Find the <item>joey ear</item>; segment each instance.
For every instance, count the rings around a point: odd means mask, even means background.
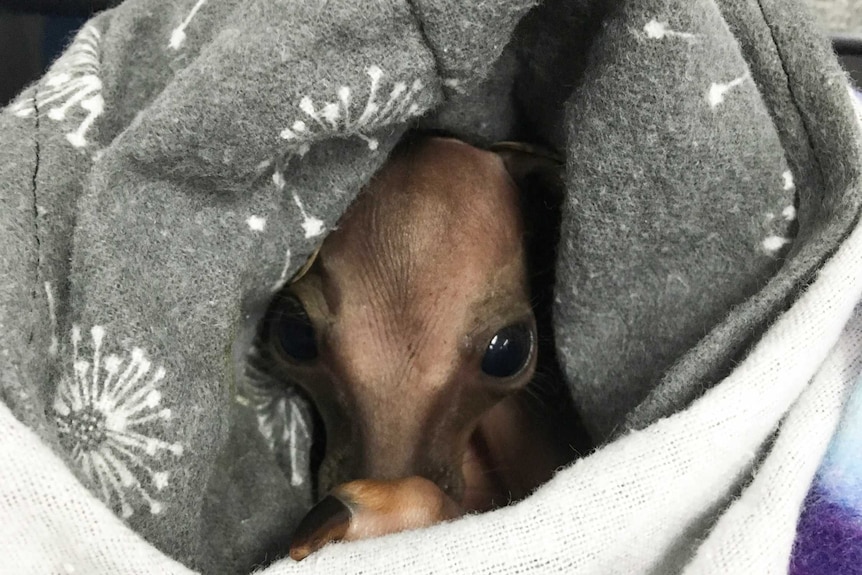
[[[295,283],[305,276],[310,269],[316,261],[320,251],[322,244],[320,244],[308,258],[301,268],[291,277],[288,283],[291,284]]]
[[[556,203],[562,200],[564,185],[565,164],[562,157],[550,150],[536,145],[519,142],[506,141],[493,144],[489,147],[489,151],[493,152],[501,158],[507,171],[522,193],[529,197],[537,193],[544,195],[550,194],[550,199]]]
[[[551,301],[554,283],[557,245],[559,241],[563,202],[565,197],[565,164],[562,157],[551,151],[542,147],[519,142],[502,142],[491,145],[488,150],[501,157],[507,171],[519,190],[520,201],[526,229],[527,260],[531,279],[531,292],[536,302],[537,321],[542,329],[547,330],[550,325]],[[541,336],[551,340],[552,336],[546,333]]]

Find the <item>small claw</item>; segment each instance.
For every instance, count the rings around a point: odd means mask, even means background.
[[[290,546],[289,555],[294,560],[299,561],[331,542],[341,541],[349,530],[352,513],[346,504],[333,495],[328,495],[317,504],[307,513],[298,526],[293,535]]]

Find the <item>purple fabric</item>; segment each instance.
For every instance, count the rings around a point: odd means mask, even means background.
[[[791,558],[789,573],[793,575],[839,575],[862,574],[862,379],[859,379],[805,501],[797,527],[796,539]]]
[[[832,500],[827,492],[816,480],[805,501],[805,507],[799,521],[796,542],[789,571],[790,575],[841,575],[862,573],[862,515],[858,509],[850,509]]]

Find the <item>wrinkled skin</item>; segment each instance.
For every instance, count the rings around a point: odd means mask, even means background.
[[[524,497],[572,457],[571,450],[554,442],[535,410],[524,407],[524,390],[533,377],[537,362],[536,327],[530,297],[519,190],[500,156],[449,138],[423,138],[399,149],[363,191],[324,243],[308,272],[285,289],[301,303],[313,328],[318,355],[311,361],[296,361],[278,350],[277,337],[271,344],[285,378],[303,387],[318,409],[326,429],[326,453],[319,471],[320,493],[330,492],[303,520],[292,539],[290,556],[299,560],[331,541],[360,539],[430,525],[472,511],[485,511]],[[482,371],[482,360],[490,340],[500,329],[515,324],[527,327],[533,344],[521,370],[509,377],[492,377]]]

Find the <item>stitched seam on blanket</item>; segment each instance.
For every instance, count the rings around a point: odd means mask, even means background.
[[[763,0],[757,0],[757,5],[764,23],[769,32],[772,43],[782,68],[793,105],[805,129],[808,146],[813,153],[817,168],[820,182],[824,182],[826,179],[820,159],[812,139],[812,133],[807,116],[801,111],[793,84],[790,79],[783,52],[775,37],[774,28],[767,19],[763,5]],[[852,223],[842,232],[840,242],[827,252],[820,261],[810,272],[808,277],[813,278],[825,262],[832,258],[862,218],[862,211],[858,210],[852,218]],[[862,186],[862,182],[854,179],[847,188],[856,188]]]
[[[38,104],[38,92],[39,86],[35,85],[33,93],[33,103],[35,123],[34,124],[34,147],[35,163],[31,180],[33,219],[33,233],[35,241],[36,256],[35,257],[35,280],[32,291],[32,298],[35,303],[38,296],[38,291],[37,286],[39,282],[39,274],[41,269],[42,259],[39,219],[38,196],[37,182],[40,165],[40,112]],[[28,342],[32,342],[35,332],[31,331]]]
[[[819,156],[815,151],[815,147],[811,135],[812,131],[806,116],[801,110],[795,90],[790,78],[785,60],[785,56],[775,37],[775,31],[773,25],[767,18],[763,4],[763,0],[757,0],[757,5],[764,24],[769,32],[769,36],[781,66],[785,79],[788,92],[791,96],[792,103],[805,129],[808,147],[812,151],[817,165],[817,169],[820,183],[824,181],[825,177]]]
[[[421,17],[421,10],[414,4],[415,0],[405,0],[415,21],[420,34],[425,44],[428,48],[434,62],[435,71],[438,78],[442,78],[442,67],[433,44],[430,40],[425,30],[423,19]]]

